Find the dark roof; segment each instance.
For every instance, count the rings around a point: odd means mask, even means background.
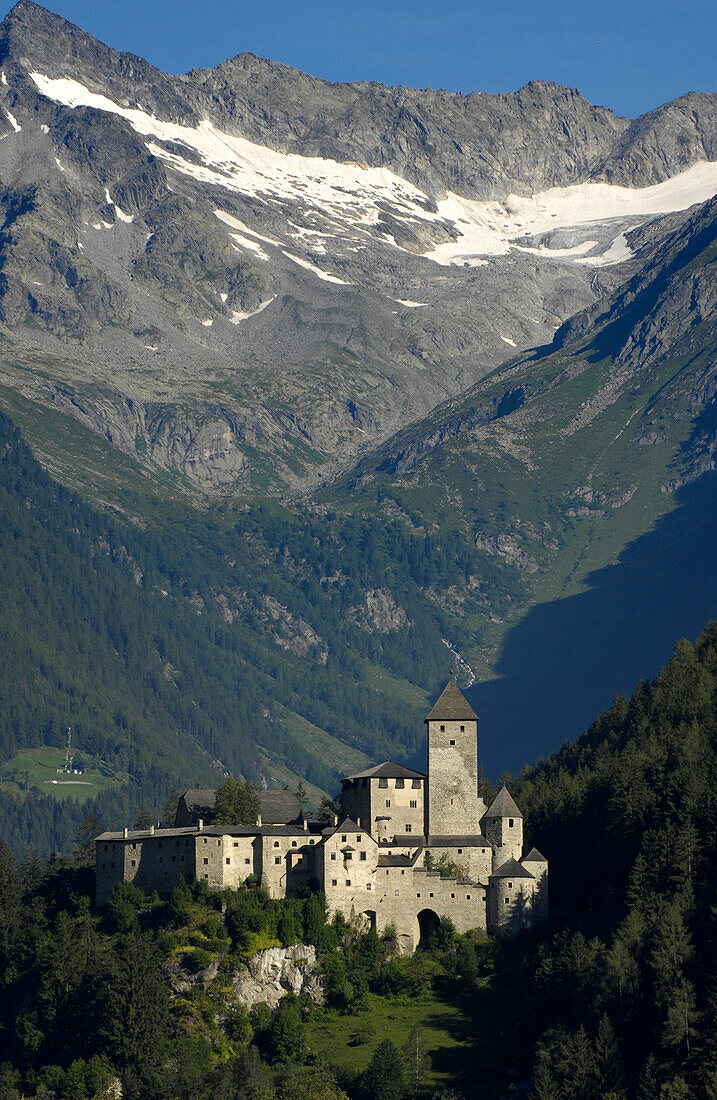
[[[298,819],[301,814],[301,805],[295,794],[288,790],[281,789],[277,790],[259,790],[260,811],[263,824],[287,824]],[[213,817],[217,790],[190,788],[183,796],[188,814],[196,821],[201,817],[208,821]]]
[[[370,833],[347,816],[336,826],[332,826],[323,829],[323,835],[327,836],[332,835],[338,832],[355,832],[371,836]]]
[[[301,814],[301,804],[295,794],[288,790],[259,790],[259,796],[262,824],[287,824],[299,818]]]
[[[404,766],[388,760],[362,772],[351,775],[345,778],[351,780],[365,778],[417,778],[426,779],[425,774],[415,771]]]
[[[458,687],[451,673],[451,676],[446,686],[424,721],[478,720],[478,716]]]
[[[547,861],[537,848],[533,847],[527,856],[523,857],[522,863],[535,862],[540,862],[547,863]]]
[[[515,878],[526,878],[533,879],[534,875],[512,857],[497,869],[490,877],[492,879]]]
[[[400,866],[404,867],[411,866],[413,861],[411,856],[400,854],[393,854],[381,853],[378,858],[378,867]]]
[[[485,817],[492,818],[523,818],[521,813],[512,797],[504,785],[494,801],[486,812]]]
[[[492,844],[484,835],[445,836],[441,835],[430,835],[427,839],[427,847],[463,847],[492,848]]]
[[[155,837],[160,839],[169,837],[190,836],[203,836],[220,837],[226,835],[241,837],[270,836],[289,836],[298,838],[321,835],[323,828],[323,821],[308,821],[306,830],[302,823],[254,826],[250,825],[205,825],[200,833],[196,825],[163,829],[159,828],[152,833],[147,829],[141,830],[128,830],[127,838],[122,831],[106,832],[97,837],[97,841],[124,840],[143,840]]]

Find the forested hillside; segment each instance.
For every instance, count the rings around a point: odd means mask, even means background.
[[[91,832],[81,831],[73,858],[43,865],[31,852],[19,863],[6,846],[0,847],[0,989],[0,1098],[83,1100],[109,1097],[119,1077],[126,1098],[211,1100],[402,1100],[409,1097],[498,1100],[512,1081],[533,1081],[540,1100],[709,1100],[717,1096],[717,860],[715,782],[717,775],[717,626],[709,626],[694,647],[683,640],[663,672],[599,717],[585,736],[523,774],[513,789],[526,811],[527,837],[550,857],[553,913],[547,925],[513,939],[482,940],[475,934],[457,936],[448,922],[411,960],[396,957],[394,936],[352,932],[340,917],[325,925],[322,894],[271,902],[251,877],[241,889],[211,896],[202,885],[179,887],[168,901],[143,897],[134,885],[117,886],[107,910],[92,912]],[[300,942],[315,945],[324,979],[327,1005],[289,994],[273,1012],[261,1004],[248,1012],[235,1001],[232,981],[256,949]]]
[[[442,537],[413,532],[397,520],[355,520],[310,512],[299,518],[276,506],[201,511],[160,507],[152,520],[132,525],[99,513],[47,476],[7,419],[0,416],[0,508],[5,526],[0,547],[0,762],[4,783],[0,814],[1,834],[20,852],[30,842],[40,851],[69,850],[74,832],[89,804],[105,826],[120,826],[144,807],[159,814],[171,784],[211,783],[225,770],[272,786],[307,778],[321,790],[334,790],[338,776],[386,752],[406,757],[418,746],[428,691],[437,689],[452,662],[442,638],[458,642],[522,590],[513,570],[499,567],[455,531]],[[38,781],[32,769],[44,762],[25,751],[64,745],[67,727],[71,725],[75,746],[103,780],[102,790],[87,804],[47,797],[56,770],[46,767],[47,781]],[[472,615],[465,621],[443,607],[442,592],[473,577]],[[92,788],[78,781],[76,791],[90,795]]]

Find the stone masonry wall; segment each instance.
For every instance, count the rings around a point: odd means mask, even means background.
[[[450,835],[475,834],[479,833],[477,782],[478,775],[477,754],[477,722],[461,721],[428,721],[428,832],[432,835]]]

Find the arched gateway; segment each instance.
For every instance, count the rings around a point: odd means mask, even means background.
[[[432,909],[426,908],[417,913],[416,924],[414,935],[414,944],[416,947],[421,944],[425,946],[430,939],[440,927],[441,922],[439,917]]]

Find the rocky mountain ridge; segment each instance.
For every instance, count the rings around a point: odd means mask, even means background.
[[[169,77],[136,56],[117,53],[31,0],[21,0],[0,26],[0,335],[0,384],[29,428],[57,409],[102,436],[143,470],[192,491],[227,494],[304,492],[476,381],[515,352],[546,343],[571,315],[597,304],[640,266],[625,236],[641,225],[646,249],[660,222],[717,191],[717,96],[690,94],[631,122],[588,103],[574,90],[537,82],[503,96],[328,83],[245,53],[210,70]],[[56,467],[74,461],[54,453]]]

